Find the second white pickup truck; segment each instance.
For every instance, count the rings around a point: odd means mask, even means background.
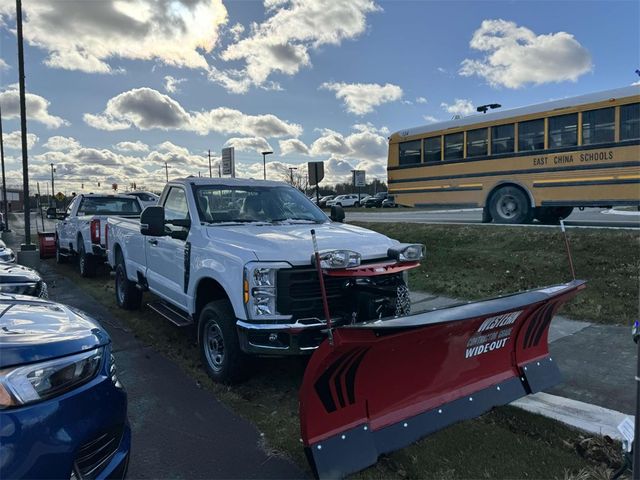
[[[116,301],[124,309],[140,308],[143,292],[148,290],[158,297],[149,307],[179,326],[195,325],[201,357],[213,380],[229,383],[241,380],[248,372],[248,355],[279,355],[312,353],[326,336],[326,322],[310,231],[315,229],[332,323],[338,325],[407,314],[410,308],[405,271],[418,265],[424,254],[424,245],[402,244],[378,233],[342,223],[345,214],[336,206],[331,219],[297,190],[284,183],[241,179],[188,178],[168,182],[156,206],[146,207],[139,220],[109,217],[107,231],[108,262],[115,271]]]

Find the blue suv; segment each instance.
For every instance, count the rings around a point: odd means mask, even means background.
[[[123,478],[127,470],[131,440],[131,434],[127,419],[127,395],[118,379],[109,336],[101,326],[81,312],[47,300],[24,296],[0,294],[0,478],[65,478],[78,479]]]

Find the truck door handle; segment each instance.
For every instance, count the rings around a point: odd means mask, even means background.
[[[158,244],[158,240],[154,239],[150,239],[152,240],[148,240],[148,243],[154,246],[157,246]]]

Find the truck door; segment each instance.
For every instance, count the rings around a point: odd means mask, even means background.
[[[75,241],[73,235],[75,232],[74,226],[76,222],[73,219],[76,210],[75,207],[79,202],[81,197],[75,197],[69,204],[65,212],[65,218],[58,221],[57,226],[59,244],[63,248],[69,248],[69,245]]]
[[[188,229],[167,224],[166,228],[171,232],[171,236],[155,237],[145,237],[146,243],[147,279],[150,290],[179,307],[186,308],[185,265],[185,255],[189,254],[187,247],[186,238],[188,234]],[[181,186],[171,186],[163,202],[165,213],[165,221],[180,219],[190,219],[189,214],[186,193]]]

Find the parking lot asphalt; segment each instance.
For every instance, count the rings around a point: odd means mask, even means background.
[[[215,399],[212,393],[201,388],[171,361],[143,344],[101,305],[89,298],[80,288],[67,278],[56,273],[55,267],[43,262],[40,271],[49,286],[49,293],[52,300],[70,305],[86,312],[101,323],[111,335],[120,379],[129,393],[129,418],[132,429],[132,454],[128,478],[206,478],[289,479],[306,477],[305,473],[287,459],[269,455],[261,448],[262,437],[252,424],[236,415]]]

